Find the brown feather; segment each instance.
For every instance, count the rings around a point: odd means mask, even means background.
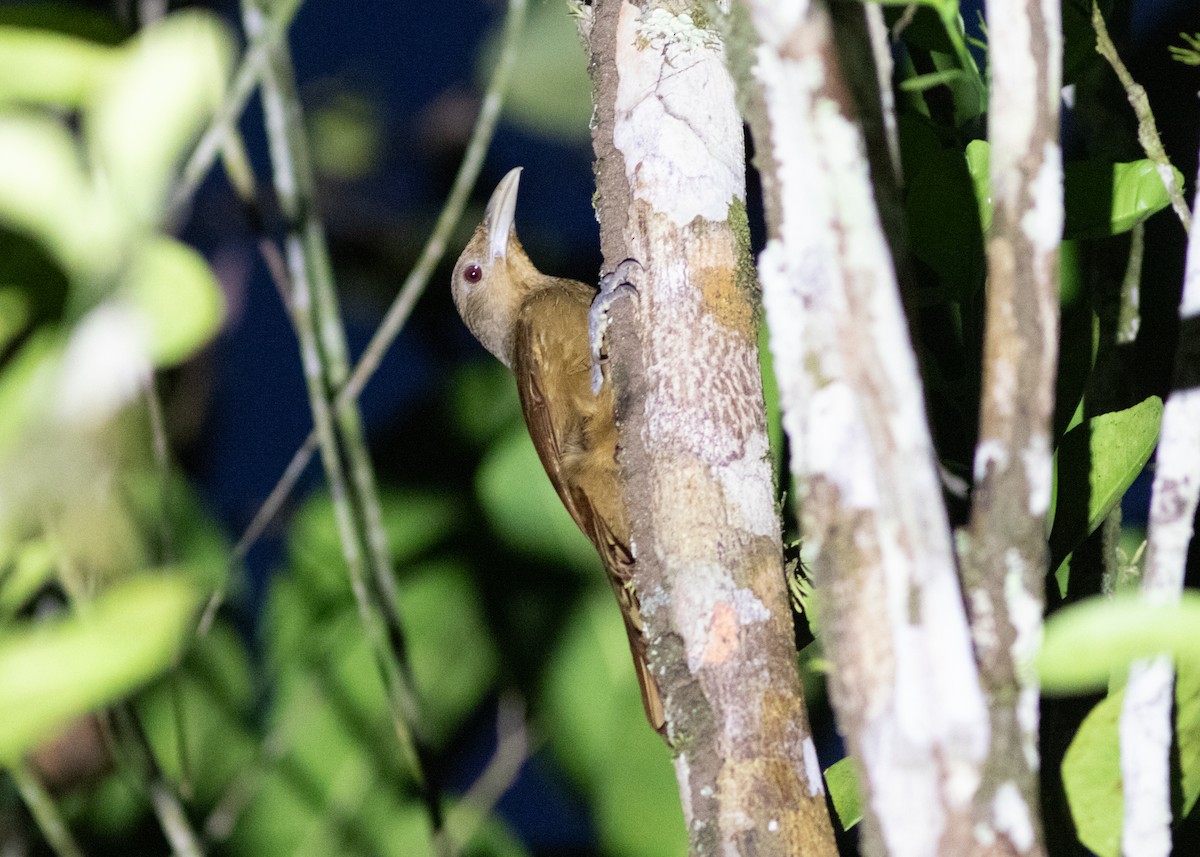
[[[646,661],[646,644],[638,600],[631,586],[633,561],[616,457],[617,438],[611,386],[606,384],[597,396],[592,393],[587,318],[594,290],[578,281],[555,279],[523,302],[517,316],[513,353],[513,368],[528,430],[545,469],[566,509],[600,554],[623,615],[648,720],[660,734],[666,725],[660,693]]]

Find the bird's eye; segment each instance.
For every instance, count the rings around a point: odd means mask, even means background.
[[[474,264],[468,266],[463,270],[463,275],[466,281],[470,283],[476,283],[480,281],[482,277],[482,271],[481,266]]]

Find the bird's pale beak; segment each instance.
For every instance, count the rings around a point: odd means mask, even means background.
[[[506,256],[509,236],[514,224],[520,174],[523,167],[516,167],[507,173],[493,192],[486,209],[484,220],[488,233],[489,258],[493,259]]]

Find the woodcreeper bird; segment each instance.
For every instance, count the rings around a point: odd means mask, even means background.
[[[511,170],[493,191],[483,219],[456,263],[452,283],[453,300],[464,322],[481,344],[514,372],[525,422],[542,464],[567,511],[598,551],[623,614],[647,718],[656,731],[664,733],[665,719],[660,693],[646,661],[647,646],[638,600],[631,583],[634,561],[616,451],[618,442],[612,388],[602,382],[600,346],[609,306],[618,288],[625,285],[624,271],[638,263],[629,260],[602,279],[600,292],[583,282],[543,274],[531,263],[517,236],[514,220],[521,167]]]

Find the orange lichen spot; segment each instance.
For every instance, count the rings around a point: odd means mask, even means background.
[[[733,655],[738,645],[738,636],[739,626],[736,612],[730,604],[722,601],[715,604],[707,629],[707,643],[704,651],[703,664],[712,665],[724,663]]]

